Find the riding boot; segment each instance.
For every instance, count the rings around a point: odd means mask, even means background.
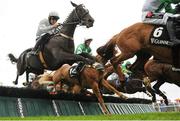
[[[50,35],[51,34],[47,33],[41,36],[41,37],[36,40],[36,44],[35,44],[34,48],[33,48],[31,53],[35,55],[37,55],[38,51],[41,49],[42,45],[44,45],[49,39]]]
[[[175,71],[180,71],[180,67],[179,56],[179,47],[180,45],[174,45],[172,48],[173,64],[172,70]]]
[[[174,25],[173,18],[169,18],[171,19],[168,19],[166,26],[170,37],[170,39],[172,43],[172,45],[177,44],[179,44],[180,42],[180,40],[176,38],[175,29]]]
[[[178,55],[179,57],[179,53],[178,49],[179,51],[178,47],[180,43],[180,40],[176,38],[175,31],[175,29],[173,25],[173,19],[169,19],[167,22],[167,29],[169,33],[170,39],[172,43],[171,47],[172,45],[172,51],[173,65],[172,70],[175,71],[180,71],[179,59]]]
[[[85,65],[85,63],[81,61],[82,62],[78,62],[77,66],[75,66],[72,70],[70,75],[73,77],[78,77],[80,73],[83,69]]]

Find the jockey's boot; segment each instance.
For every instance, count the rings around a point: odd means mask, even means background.
[[[172,70],[175,71],[180,71],[180,67],[179,62],[180,64],[179,59],[179,51],[178,50],[180,49],[178,49],[180,42],[180,40],[176,37],[175,33],[175,29],[173,23],[173,19],[169,19],[167,22],[167,29],[169,33],[170,39],[172,43],[171,48],[172,46],[172,51],[173,65]]]
[[[79,62],[78,62],[77,66],[75,66],[71,71],[71,75],[70,73],[71,77],[78,77],[80,73],[83,69],[85,65],[85,63],[81,61]]]
[[[173,65],[172,70],[175,71],[180,71],[180,64],[179,60],[180,62],[179,57],[179,49],[180,45],[174,45],[172,48],[172,53],[173,61]]]
[[[166,26],[170,37],[171,43],[172,41],[172,46],[175,44],[180,44],[180,40],[176,37],[175,31],[174,22],[173,18],[169,18],[171,19],[168,19]]]
[[[36,40],[36,43],[31,52],[31,54],[36,55],[37,55],[42,46],[49,40],[50,36],[50,35],[51,34],[47,33],[43,35]]]

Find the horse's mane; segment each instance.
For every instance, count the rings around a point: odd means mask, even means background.
[[[64,24],[66,24],[68,19],[73,13],[73,12],[76,8],[72,10],[66,18],[63,23]],[[81,3],[79,6],[82,5]]]
[[[70,17],[74,10],[75,9],[73,9],[66,18],[63,23],[63,24],[67,23],[68,18]]]

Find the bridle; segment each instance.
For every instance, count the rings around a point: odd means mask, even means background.
[[[69,25],[78,24],[82,25],[85,21],[83,19],[88,13],[89,15],[89,11],[87,9],[86,11],[82,16],[78,15],[78,14],[77,10],[79,6],[84,6],[82,4],[78,6],[75,8],[75,13],[77,20],[77,21],[67,23],[63,24],[62,23],[62,27],[64,25]]]
[[[84,22],[85,24],[85,20],[82,19],[85,17],[88,13],[89,15],[89,12],[86,8],[86,11],[82,16],[78,14],[77,10],[79,6],[80,8],[80,6],[84,7],[85,6],[81,4],[76,7],[74,13],[75,11],[75,15],[77,19],[74,19],[77,21],[71,22],[60,24],[60,27],[57,27],[54,33],[57,37],[59,35],[71,40],[73,40],[73,38],[64,34],[60,32],[60,29],[65,25],[75,25],[76,24],[83,25]]]

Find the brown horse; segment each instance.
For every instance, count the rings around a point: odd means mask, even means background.
[[[54,74],[53,76],[53,80],[56,84],[57,83],[61,81],[68,81],[75,85],[74,86],[75,88],[74,93],[79,93],[81,89],[85,88],[89,88],[89,87],[94,91],[92,92],[96,95],[105,114],[107,114],[109,113],[104,104],[104,102],[101,94],[100,91],[99,87],[102,85],[103,86],[107,89],[113,92],[119,96],[119,97],[124,98],[126,99],[127,97],[122,94],[122,93],[118,91],[113,87],[105,80],[104,81],[103,73],[104,75],[104,70],[100,69],[98,71],[95,67],[89,66],[86,65],[81,72],[79,77],[78,79],[70,77],[69,71],[72,66],[68,65],[69,64],[65,64],[57,70]]]
[[[102,57],[102,60],[106,62],[108,60],[110,60],[114,67],[120,78],[121,83],[122,82],[124,81],[124,77],[121,71],[121,70],[118,69],[118,64],[127,59],[131,58],[136,55],[138,56],[136,62],[133,64],[134,68],[144,67],[144,65],[146,62],[151,56],[152,55],[157,59],[163,61],[161,62],[167,63],[172,65],[173,63],[171,51],[171,48],[164,46],[157,46],[150,44],[149,39],[152,31],[154,27],[154,25],[140,23],[136,23],[136,24],[126,28],[119,33],[112,37],[105,45],[100,47],[97,49],[97,53]],[[120,55],[116,56],[114,55],[115,47],[117,45],[121,52]]]
[[[180,72],[176,72],[172,71],[172,65],[164,63],[159,62],[158,60],[152,60],[154,59],[150,60],[145,64],[144,69],[148,76],[148,78],[145,78],[146,80],[150,82],[157,81],[157,82],[153,87],[153,88],[157,94],[158,94],[163,97],[163,98],[165,101],[166,105],[168,105],[168,100],[166,96],[159,90],[160,86],[166,82],[175,84],[180,87]]]

